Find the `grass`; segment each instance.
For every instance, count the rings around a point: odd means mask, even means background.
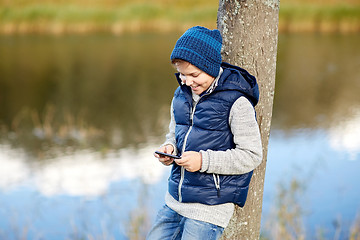
[[[186,29],[189,25],[201,24],[210,27],[216,27],[216,21],[218,2],[201,0],[193,1],[188,0],[180,1],[161,0],[143,1],[139,0],[129,1],[125,0],[120,2],[113,0],[81,0],[77,1],[65,0],[56,1],[52,0],[20,0],[15,2],[8,0],[0,0],[0,33],[27,32],[69,32],[90,31],[109,31],[118,32],[149,29],[154,30]],[[307,29],[313,31],[322,31],[327,29],[320,25],[334,26],[331,31],[349,31],[356,32],[360,31],[360,5],[356,1],[350,0],[340,2],[332,0],[327,3],[320,0],[316,2],[289,0],[281,4],[280,13],[280,31],[298,31],[302,29]],[[344,25],[346,29],[339,29]]]
[[[279,26],[281,31],[286,32],[297,32],[301,31],[322,32],[360,32],[360,6],[356,5],[342,4],[325,6],[316,4],[308,5],[285,5],[281,7],[279,16],[280,20]]]
[[[161,5],[147,3],[143,4],[134,3],[123,6],[112,7],[106,6],[85,6],[69,4],[70,5],[46,4],[37,4],[20,7],[9,7],[1,8],[0,13],[0,32],[48,32],[52,29],[56,32],[60,27],[60,31],[69,32],[79,32],[79,26],[85,27],[85,31],[111,31],[115,32],[132,31],[142,29],[171,29],[172,27],[190,25],[191,23],[200,22],[205,25],[212,22],[216,19],[216,12],[214,8],[206,6],[195,8],[190,11],[182,10],[178,8],[172,8]]]
[[[304,204],[304,193],[306,190],[306,180],[294,178],[288,182],[279,183],[276,195],[276,204],[272,210],[270,215],[262,229],[260,240],[299,240],[310,239],[310,236],[307,236],[307,230],[305,226],[305,216],[309,214],[306,210],[306,204]],[[340,218],[335,218],[333,221],[333,228],[326,228],[319,226],[314,236],[311,236],[311,239],[318,240],[332,239],[337,240],[341,239],[352,240],[360,240],[360,214],[353,221],[349,228]],[[334,233],[329,234],[329,230]]]
[[[5,144],[10,144],[15,147],[22,146],[27,152],[28,156],[35,157],[41,160],[54,158],[59,154],[63,154],[65,150],[78,149],[94,149],[101,152],[107,150],[103,148],[106,141],[105,131],[90,125],[81,114],[75,116],[69,112],[65,111],[60,111],[53,105],[47,105],[43,113],[27,108],[23,108],[14,118],[11,124],[11,129],[1,125],[0,140],[5,139]],[[9,136],[7,138],[3,136]]]

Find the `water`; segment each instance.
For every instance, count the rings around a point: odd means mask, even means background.
[[[143,237],[163,202],[169,169],[156,162],[151,154],[163,140],[167,129],[170,101],[177,84],[173,77],[174,70],[169,63],[169,54],[179,34],[138,34],[122,36],[100,35],[66,36],[0,36],[0,239],[81,239],[85,238],[134,239]],[[327,238],[333,238],[340,226],[340,239],[345,239],[360,210],[360,195],[358,190],[360,159],[360,97],[358,93],[360,82],[360,51],[358,35],[280,35],[274,108],[265,183],[262,232],[271,232],[277,206],[279,189],[295,179],[302,186],[298,193],[297,201],[302,210],[301,216],[309,240],[320,233]]]

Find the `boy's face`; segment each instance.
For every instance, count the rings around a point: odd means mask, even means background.
[[[174,64],[177,70],[180,74],[180,78],[184,84],[191,87],[192,91],[196,94],[199,95],[208,89],[214,80],[215,78],[209,75],[201,70],[195,66],[185,61],[181,61]]]

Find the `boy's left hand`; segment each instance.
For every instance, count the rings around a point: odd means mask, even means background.
[[[183,166],[186,170],[190,172],[194,172],[200,170],[202,165],[202,157],[200,153],[199,152],[191,151],[186,151],[188,152],[184,152],[181,156],[181,159],[175,159],[175,161],[179,166]]]

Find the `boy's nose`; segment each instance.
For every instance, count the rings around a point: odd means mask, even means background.
[[[193,83],[192,79],[190,78],[186,78],[185,81],[186,81],[186,85],[189,86]]]

